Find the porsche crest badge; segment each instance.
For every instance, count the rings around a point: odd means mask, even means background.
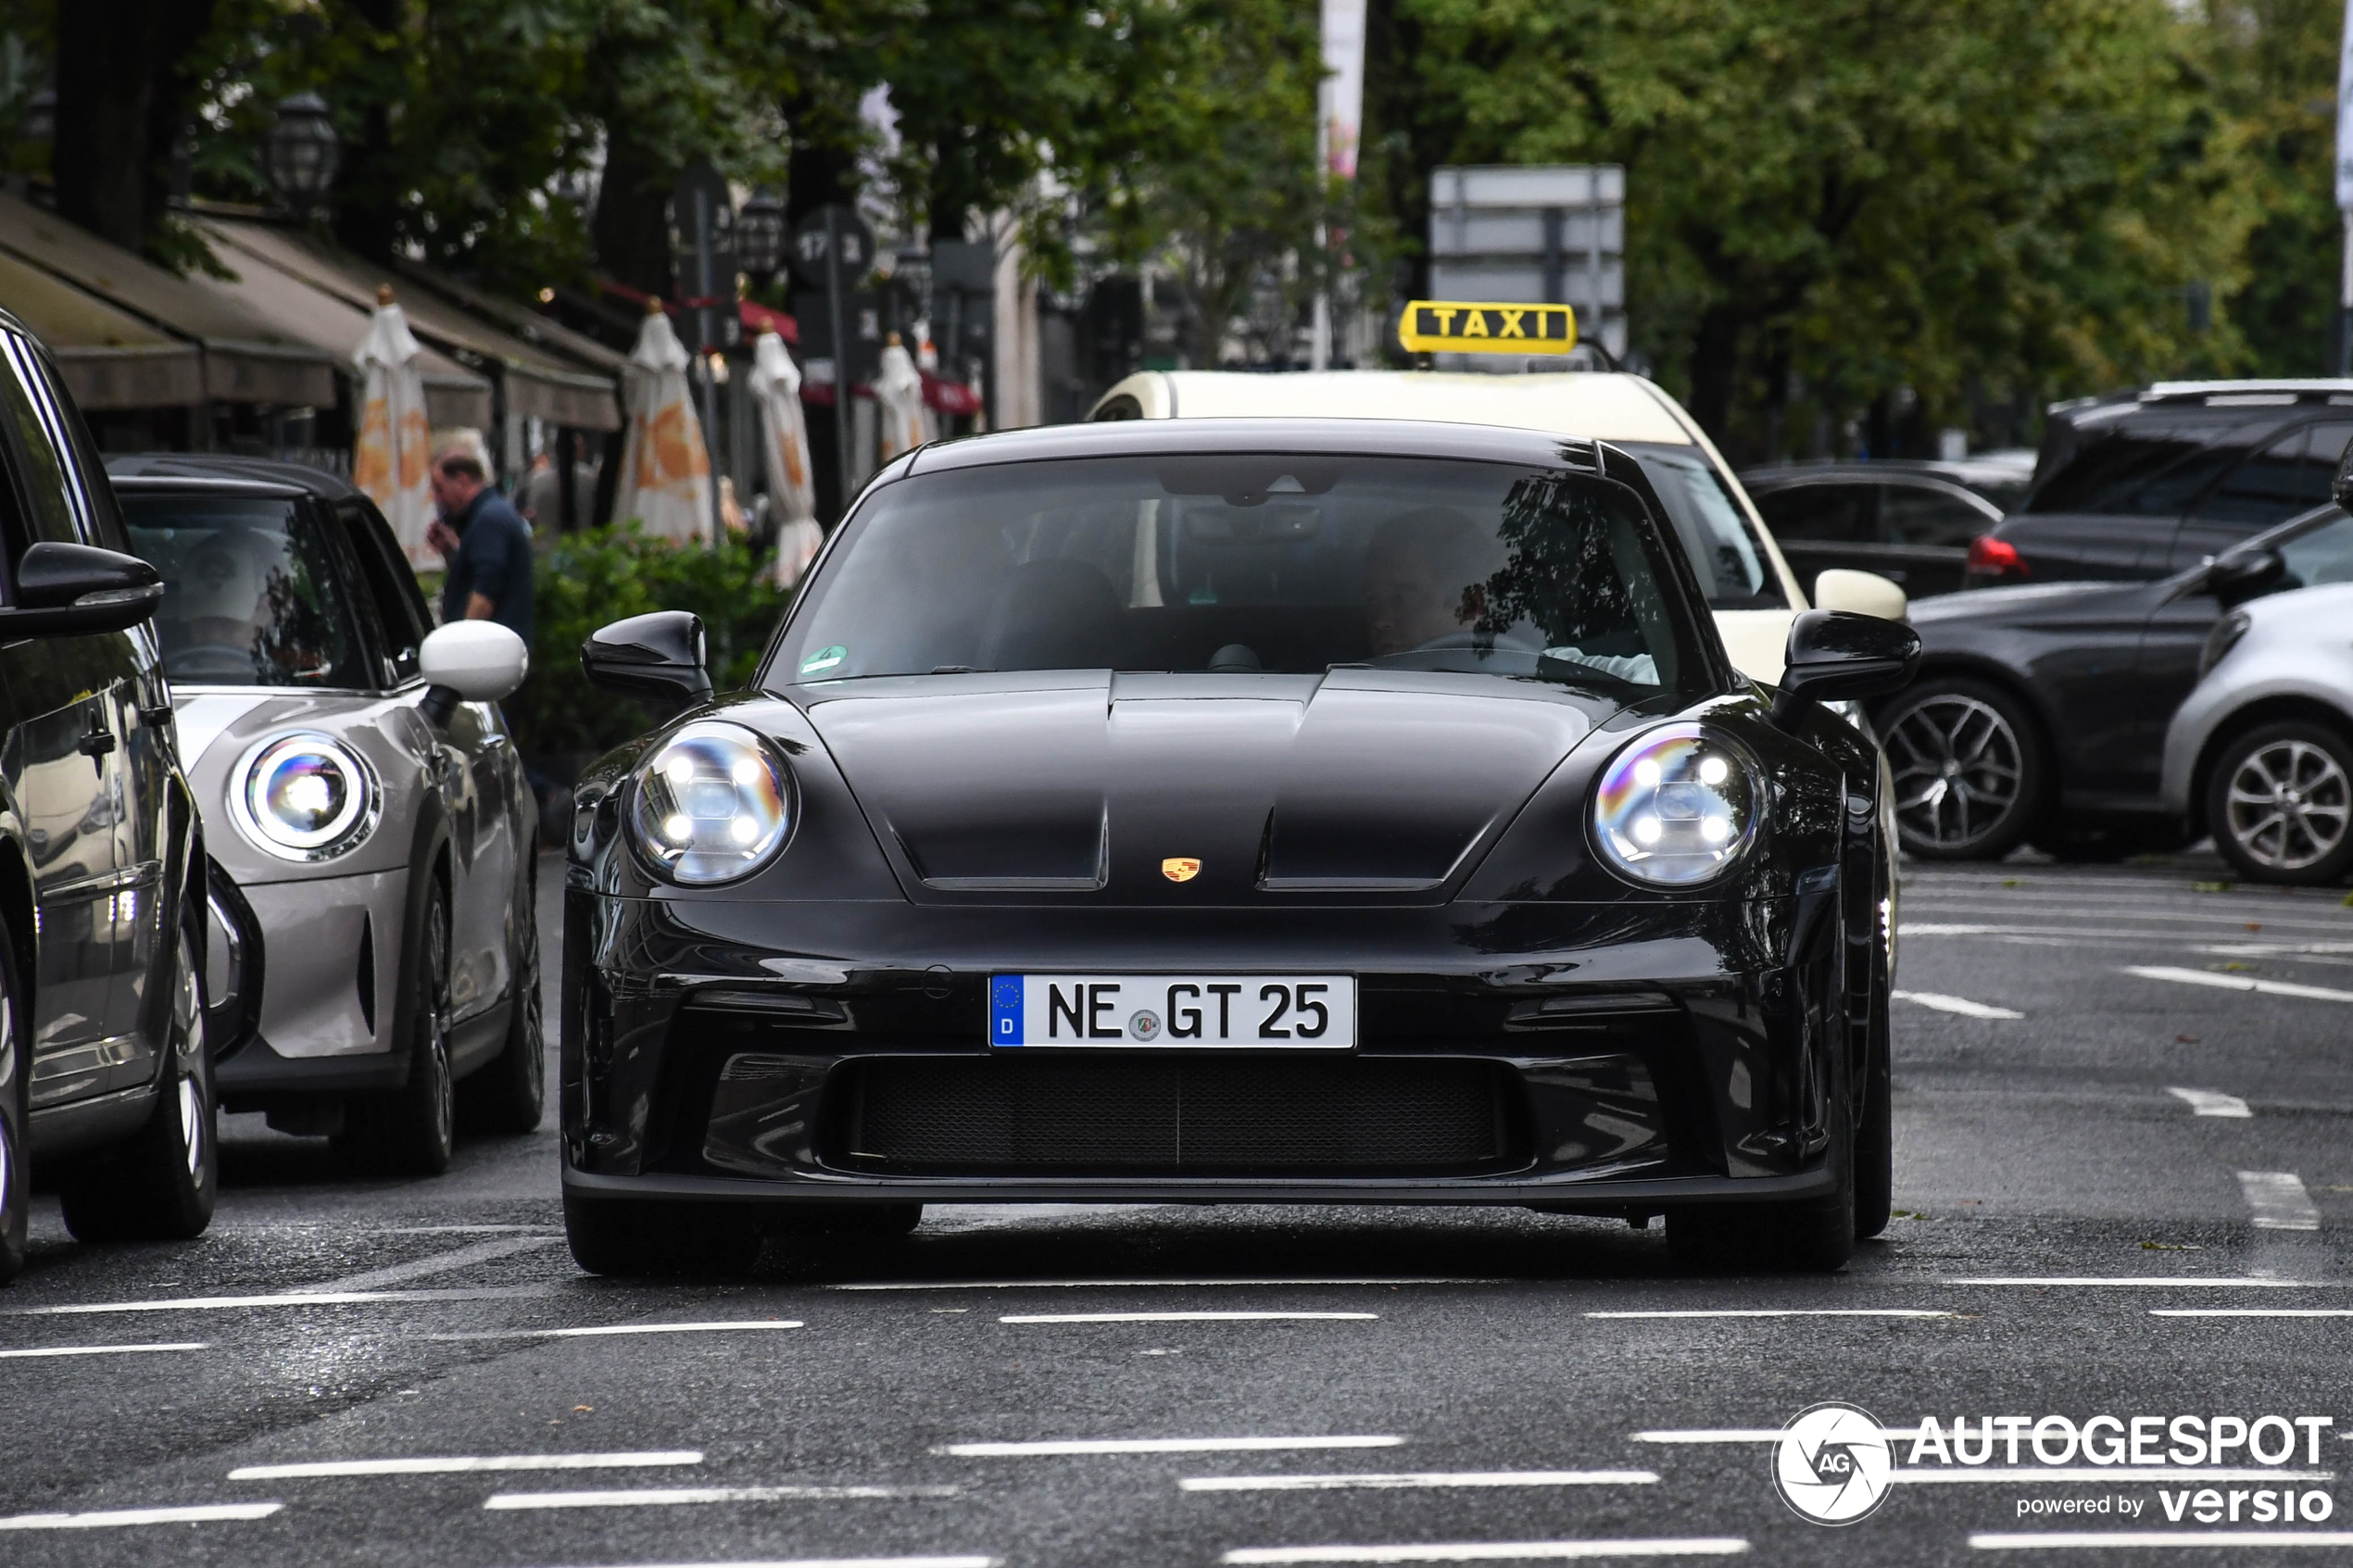
[[[1175,857],[1163,859],[1161,869],[1164,875],[1172,882],[1183,883],[1190,880],[1198,874],[1202,866],[1201,860],[1195,858]]]

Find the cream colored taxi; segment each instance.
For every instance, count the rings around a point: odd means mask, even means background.
[[[1464,373],[1418,370],[1346,370],[1272,374],[1218,371],[1143,371],[1117,383],[1092,408],[1092,420],[1288,416],[1420,420],[1520,428],[1608,441],[1633,453],[1648,473],[1695,569],[1730,655],[1743,672],[1768,684],[1780,676],[1790,623],[1810,603],[1753,506],[1704,432],[1674,399],[1644,377],[1611,372]],[[1812,604],[1899,620],[1906,612],[1906,596],[1894,583],[1874,574],[1834,569],[1818,575]]]

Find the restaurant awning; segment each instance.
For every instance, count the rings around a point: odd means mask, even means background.
[[[0,253],[0,302],[48,346],[75,401],[86,410],[197,404],[205,399],[201,351],[8,254]]]
[[[288,333],[333,357],[340,372],[356,379],[358,370],[352,357],[369,332],[372,308],[356,307],[303,281],[222,246],[219,257],[233,276],[226,279],[202,275],[193,281],[208,291],[267,316]],[[490,381],[428,345],[420,356],[429,420],[437,428],[459,426],[485,427],[492,421],[493,399]]]
[[[40,297],[60,315],[61,332],[97,329],[96,341],[51,343],[53,347],[107,351],[82,356],[88,375],[106,400],[87,399],[93,407],[158,407],[211,400],[308,407],[333,403],[341,358],[298,337],[270,317],[204,286],[204,280],[182,278],[52,214],[0,194],[0,255],[18,264],[10,279],[0,282],[0,303],[15,307],[22,288],[29,326]],[[118,324],[124,317],[158,337],[193,344],[199,356],[197,383],[191,387],[185,356],[164,352],[151,335],[140,343],[107,343],[98,318],[41,284],[44,277],[107,308]]]
[[[555,424],[603,432],[621,428],[616,372],[596,370],[473,317],[447,299],[420,287],[401,290],[400,302],[414,334],[424,344],[477,367],[499,379],[507,413],[542,419]],[[373,308],[378,286],[386,281],[384,270],[306,232],[260,220],[207,214],[199,220],[205,232],[223,248],[225,261],[242,270],[252,265],[272,270],[359,308]]]

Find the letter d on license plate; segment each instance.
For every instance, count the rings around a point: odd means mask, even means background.
[[[1212,975],[999,974],[990,978],[988,1039],[995,1047],[1228,1047],[1348,1049],[1355,1046],[1355,978],[1345,975]]]

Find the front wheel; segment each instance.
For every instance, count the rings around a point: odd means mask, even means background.
[[[1946,675],[1919,683],[1899,694],[1881,714],[1880,724],[1895,792],[1898,833],[1904,851],[1931,859],[1988,859],[2007,854],[2035,827],[2046,789],[2045,751],[2033,718],[2016,696],[1986,682]]]
[[[5,924],[0,924],[0,1285],[10,1281],[20,1272],[27,1259],[31,1188],[29,1131],[29,1042],[19,1027],[23,1015],[17,982],[13,944]]]
[[[2290,720],[2261,726],[2230,740],[2218,753],[2206,783],[2207,818],[2217,849],[2250,881],[2322,886],[2341,880],[2353,864],[2353,742],[2331,726],[2306,720]]]
[[[1750,1268],[1759,1272],[1832,1273],[1843,1267],[1853,1253],[1858,1220],[1854,1126],[1841,1100],[1834,1105],[1828,1157],[1835,1184],[1830,1193],[1807,1199],[1757,1203],[1696,1205],[1670,1210],[1667,1218],[1670,1256],[1680,1267],[1694,1272],[1714,1273]]]
[[[450,932],[448,901],[437,883],[431,884],[416,961],[408,971],[418,988],[411,1024],[408,1079],[401,1088],[381,1098],[357,1101],[350,1106],[346,1132],[336,1139],[337,1150],[361,1166],[406,1175],[434,1175],[446,1170],[454,1157],[455,1096],[448,1046],[450,1001]]]
[[[508,1035],[500,1054],[478,1073],[470,1075],[461,1089],[472,1126],[476,1121],[487,1130],[520,1135],[536,1131],[544,1116],[546,1068],[540,955],[534,885],[527,878],[518,893],[514,917],[518,928]]]
[[[189,1239],[205,1232],[214,1212],[218,1183],[218,1107],[205,1031],[204,979],[193,936],[182,927],[175,943],[164,1064],[155,1108],[138,1134],[121,1147],[76,1168],[61,1188],[62,1215],[69,1231],[81,1242]]]

